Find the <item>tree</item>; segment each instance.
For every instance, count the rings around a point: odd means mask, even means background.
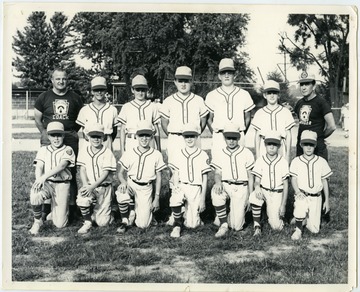
[[[61,13],[57,12],[51,17],[49,25],[46,22],[46,13],[41,11],[35,11],[28,18],[28,26],[24,27],[24,32],[17,30],[16,34],[13,38],[13,42],[12,46],[14,51],[17,55],[13,60],[13,65],[20,74],[16,76],[22,79],[22,83],[26,86],[34,88],[49,88],[51,83],[50,80],[50,72],[57,67],[61,67],[66,68],[72,64],[73,49],[68,38],[68,32],[67,17]]]
[[[242,79],[246,80],[251,78],[252,73],[246,64],[246,55],[241,53],[240,49],[245,41],[244,31],[249,19],[246,14],[202,14],[180,13],[90,13],[86,12],[76,14],[71,23],[72,28],[79,51],[83,56],[90,59],[94,62],[97,69],[108,76],[105,77],[118,76],[129,85],[133,72],[143,72],[148,80],[152,93],[156,96],[160,96],[163,86],[163,79],[173,79],[173,74],[177,66],[186,65],[193,69],[195,80],[214,80],[217,75],[217,63],[224,57],[234,57]]]
[[[349,30],[349,15],[326,15],[304,14],[290,14],[288,17],[288,24],[297,27],[293,40],[285,34],[281,34],[279,50],[289,53],[291,62],[295,66],[299,69],[306,70],[308,65],[313,64],[317,64],[319,68],[319,73],[325,78],[329,92],[330,97],[332,104],[336,107],[340,106],[342,102],[342,94],[341,90],[344,77],[348,80],[349,74],[348,70],[349,64],[349,45],[347,41]],[[311,48],[310,39],[314,41],[314,48],[321,51],[317,53]]]

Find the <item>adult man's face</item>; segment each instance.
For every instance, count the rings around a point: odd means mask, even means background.
[[[307,97],[311,95],[314,90],[315,84],[312,82],[301,82],[300,84],[300,88],[301,94],[305,97]]]
[[[67,75],[65,72],[61,71],[55,71],[52,76],[52,79],[51,79],[53,87],[56,91],[62,92],[66,91],[67,87]]]

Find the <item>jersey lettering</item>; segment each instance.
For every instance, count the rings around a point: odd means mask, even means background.
[[[53,119],[62,120],[68,120],[69,118],[68,114],[69,108],[69,102],[66,100],[59,99],[55,99],[55,100],[53,103],[53,110],[54,112]]]

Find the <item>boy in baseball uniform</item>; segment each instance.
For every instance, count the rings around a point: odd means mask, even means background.
[[[96,123],[100,124],[104,126],[104,134],[103,145],[113,151],[112,145],[115,138],[117,134],[117,123],[118,125],[117,117],[118,113],[116,108],[107,101],[106,94],[107,88],[106,79],[100,76],[96,76],[91,81],[91,92],[93,96],[93,101],[85,106],[81,109],[77,118],[76,123],[82,126],[85,140],[89,142],[89,138],[88,134],[89,130],[87,126]]]
[[[237,125],[230,123],[223,128],[223,134],[226,145],[211,162],[211,166],[215,169],[214,182],[215,182],[211,192],[212,203],[220,222],[220,226],[215,236],[217,238],[225,236],[227,234],[229,227],[237,231],[241,230],[245,222],[245,210],[248,204],[249,193],[253,190],[253,178],[251,171],[254,164],[254,157],[251,151],[247,148],[239,144],[241,128]],[[230,211],[228,215],[226,206],[227,200],[230,200]]]
[[[107,226],[111,220],[111,207],[112,189],[113,173],[116,172],[116,160],[111,150],[107,147],[103,145],[103,141],[106,134],[103,125],[96,123],[87,125],[88,135],[90,144],[81,149],[77,160],[77,164],[80,169],[80,177],[82,185],[78,192],[77,204],[81,211],[84,220],[84,224],[78,231],[78,233],[83,234],[88,233],[92,226],[92,220],[99,226]]]
[[[47,134],[51,144],[47,146],[42,146],[38,152],[34,161],[35,167],[35,175],[36,179],[32,186],[30,193],[30,202],[32,207],[34,218],[34,222],[30,232],[33,235],[37,235],[43,223],[42,214],[42,205],[46,200],[51,202],[52,221],[56,227],[61,228],[65,227],[68,221],[70,190],[70,181],[72,178],[70,168],[75,166],[75,154],[72,148],[63,144],[65,133],[63,124],[59,122],[50,122],[47,127]]]
[[[214,90],[208,93],[205,100],[205,103],[209,111],[209,117],[207,123],[210,130],[213,135],[211,153],[213,159],[217,154],[221,153],[222,149],[226,147],[226,143],[223,134],[224,126],[230,122],[238,126],[243,134],[243,139],[247,130],[250,125],[251,115],[251,111],[255,106],[251,97],[247,91],[236,86],[234,84],[236,73],[233,60],[229,58],[225,58],[220,61],[218,77],[222,85]]]
[[[263,89],[263,97],[267,100],[267,105],[258,110],[255,114],[251,124],[255,130],[255,141],[256,157],[257,159],[266,154],[264,139],[266,134],[270,131],[279,131],[282,137],[281,142],[280,154],[290,163],[291,137],[291,129],[295,124],[294,119],[289,109],[279,104],[278,105],[280,89],[280,85],[275,81],[269,80],[265,82]]]
[[[329,188],[327,179],[333,174],[326,160],[319,156],[314,154],[315,148],[317,144],[317,136],[316,132],[308,130],[304,130],[301,134],[300,144],[303,150],[303,154],[293,159],[290,166],[291,183],[295,193],[294,211],[295,223],[296,227],[294,232],[291,237],[292,240],[299,240],[302,236],[302,227],[304,222],[307,229],[313,233],[318,233],[320,229],[321,214],[323,209],[326,213],[330,210],[329,199]],[[322,190],[324,194],[324,201],[322,201]]]
[[[159,200],[161,185],[161,171],[166,168],[162,155],[159,151],[150,146],[151,139],[153,138],[154,132],[153,124],[149,121],[144,120],[138,123],[136,134],[136,140],[139,146],[126,150],[119,160],[120,168],[118,175],[120,184],[116,192],[116,196],[122,219],[122,223],[116,232],[124,233],[129,225],[129,205],[131,201],[135,201],[135,223],[138,228],[148,228],[153,218],[153,213],[159,209]],[[155,179],[155,194],[153,197],[153,182]],[[127,171],[127,178],[124,176]]]
[[[257,236],[261,234],[261,209],[264,202],[265,201],[267,205],[267,212],[269,224],[273,230],[282,230],[284,224],[282,218],[285,214],[286,203],[288,194],[288,186],[289,168],[287,160],[278,153],[281,146],[282,135],[276,131],[268,131],[264,138],[264,142],[266,150],[266,154],[259,157],[256,161],[252,170],[252,172],[255,178],[254,183],[254,191],[250,194],[249,201],[251,205],[254,224],[254,236]]]
[[[160,117],[158,113],[157,106],[148,99],[146,99],[148,88],[148,83],[144,76],[140,75],[136,75],[132,80],[131,90],[134,96],[133,100],[124,104],[117,118],[119,123],[121,124],[120,137],[120,157],[126,150],[130,150],[139,145],[138,141],[136,139],[137,126],[139,122],[145,120],[151,123],[155,129],[156,132],[159,133],[159,127]],[[152,139],[155,139],[156,149],[161,152],[160,136],[152,136]],[[150,145],[155,146],[152,140]]]
[[[185,218],[184,225],[189,228],[196,228],[201,224],[200,213],[205,210],[205,203],[207,184],[207,178],[208,174],[211,170],[207,153],[196,146],[196,141],[200,133],[200,127],[196,124],[190,124],[184,124],[182,131],[182,135],[185,142],[185,147],[181,149],[171,162],[169,164],[173,171],[174,188],[170,200],[170,206],[172,210],[174,218],[174,227],[170,235],[171,237],[176,238],[180,237],[183,216]],[[183,215],[182,209],[183,205],[185,211]]]

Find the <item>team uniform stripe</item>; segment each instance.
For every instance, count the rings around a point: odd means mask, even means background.
[[[159,172],[165,169],[166,168],[168,167],[165,165],[164,165],[160,167],[155,169],[155,172]]]
[[[260,178],[262,178],[262,174],[257,172],[253,170],[251,170],[251,173]]]
[[[202,171],[202,174],[208,173],[208,172],[212,171],[211,167],[209,167],[205,169]]]
[[[222,168],[218,165],[212,162],[210,163],[210,167],[211,167],[215,169],[222,170]]]
[[[179,170],[179,168],[174,165],[175,164],[169,163],[168,166],[173,169],[175,170]]]
[[[331,171],[325,175],[322,176],[322,179],[324,179],[329,177],[334,173]]]
[[[211,108],[206,104],[205,103],[206,108],[210,111],[208,112],[214,113],[214,110]]]
[[[117,119],[119,125],[119,123],[126,125],[126,120],[125,120],[122,118],[118,117]]]

